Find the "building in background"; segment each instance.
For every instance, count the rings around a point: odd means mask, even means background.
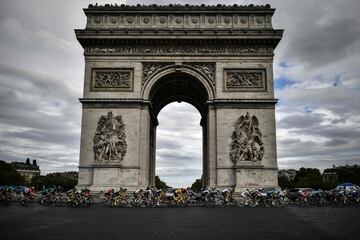
[[[336,172],[325,172],[322,174],[322,178],[323,182],[337,182],[338,180],[338,176]]]
[[[40,169],[35,159],[34,159],[32,163],[30,163],[30,159],[28,157],[25,162],[12,162],[11,164],[16,170],[18,172],[25,178],[26,182],[30,182],[33,177],[40,176]]]
[[[344,169],[355,168],[359,168],[360,166],[360,165],[354,164],[356,165],[348,165],[350,164],[341,165],[337,166],[333,164],[332,169]]]

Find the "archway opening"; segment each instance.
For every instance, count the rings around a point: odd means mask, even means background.
[[[164,107],[160,112],[158,116],[159,124],[157,128],[156,139],[156,166],[155,175],[157,176],[169,186],[174,187],[184,187],[191,186],[197,179],[201,179],[203,169],[202,168],[202,136],[202,127],[200,126],[201,116],[198,110],[193,106],[185,102],[172,102]]]
[[[150,143],[149,154],[150,158],[149,167],[149,179],[150,185],[155,185],[155,174],[162,176],[169,181],[168,184],[172,187],[185,187],[190,186],[197,179],[202,178],[203,185],[207,185],[209,173],[207,158],[207,131],[208,105],[209,95],[203,83],[195,77],[187,73],[181,72],[172,72],[156,80],[149,92],[149,101],[151,102],[150,113],[151,117],[150,130]],[[164,107],[164,121],[159,113]],[[164,129],[160,126],[158,127],[159,123],[164,125]],[[196,160],[200,158],[200,167]],[[176,141],[169,138],[178,137]],[[191,143],[196,140],[196,144]],[[199,168],[202,169],[199,173]],[[156,140],[160,137],[159,141]]]

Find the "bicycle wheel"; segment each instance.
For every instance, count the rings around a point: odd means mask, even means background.
[[[140,204],[140,207],[144,208],[148,206],[146,205],[148,205],[146,200],[144,198],[142,201],[141,199],[139,206]]]
[[[10,197],[6,197],[5,202],[4,202],[6,206],[10,205],[12,198]]]
[[[237,201],[233,198],[230,198],[228,202],[228,205],[232,207],[236,206],[237,205]]]
[[[298,199],[295,201],[297,206],[301,207],[305,206],[305,201],[302,200],[302,199]]]
[[[237,206],[242,207],[244,207],[246,204],[246,199],[244,197],[240,197],[237,202]]]
[[[94,204],[94,201],[92,197],[86,197],[85,200],[85,207],[89,207]]]
[[[284,207],[285,203],[282,199],[276,199],[274,203],[275,206],[278,207]]]
[[[113,199],[111,203],[112,208],[113,207],[117,207],[119,204],[119,203],[118,199]]]
[[[62,206],[63,203],[61,198],[60,197],[56,197],[53,202],[55,206]]]
[[[25,206],[26,202],[26,200],[25,199],[22,199],[18,200],[18,205],[23,206]]]
[[[272,199],[268,198],[264,200],[264,203],[265,207],[271,207],[272,205]]]
[[[258,204],[258,202],[254,199],[249,199],[248,202],[248,206],[253,207],[257,206]]]

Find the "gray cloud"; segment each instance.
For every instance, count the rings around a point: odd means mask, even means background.
[[[288,116],[283,119],[279,122],[277,126],[280,128],[301,128],[308,127],[306,128],[317,126],[322,122],[323,118],[323,114],[312,114],[302,115],[296,114],[294,115]]]
[[[31,140],[31,141],[40,143],[45,142],[52,142],[53,144],[72,145],[77,145],[79,144],[79,140],[78,138],[79,132],[74,133],[66,131],[66,132],[59,131],[55,129],[51,131],[47,130],[43,130],[31,129],[32,130],[28,130],[13,132],[3,132],[2,136],[6,138],[11,137]]]
[[[192,106],[186,103],[172,103],[162,109],[158,117],[160,125],[157,128],[156,173],[163,179],[173,187],[184,186],[190,186],[196,179],[201,177],[202,171],[202,129],[199,124],[201,116],[197,110]]]

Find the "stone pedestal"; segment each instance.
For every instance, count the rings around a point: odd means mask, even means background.
[[[277,179],[274,179],[273,175],[275,170],[276,173],[276,169],[270,169],[266,168],[258,162],[243,161],[237,163],[235,167],[235,179],[236,183],[235,188],[235,192],[240,192],[246,189],[252,189],[262,187],[277,187]]]
[[[138,182],[139,169],[125,167],[121,164],[117,163],[108,163],[106,164],[93,164],[93,182],[91,186],[90,185],[90,190],[95,191],[99,191],[103,190],[107,188],[112,188],[117,189],[121,187],[124,187],[131,191],[138,189]]]

